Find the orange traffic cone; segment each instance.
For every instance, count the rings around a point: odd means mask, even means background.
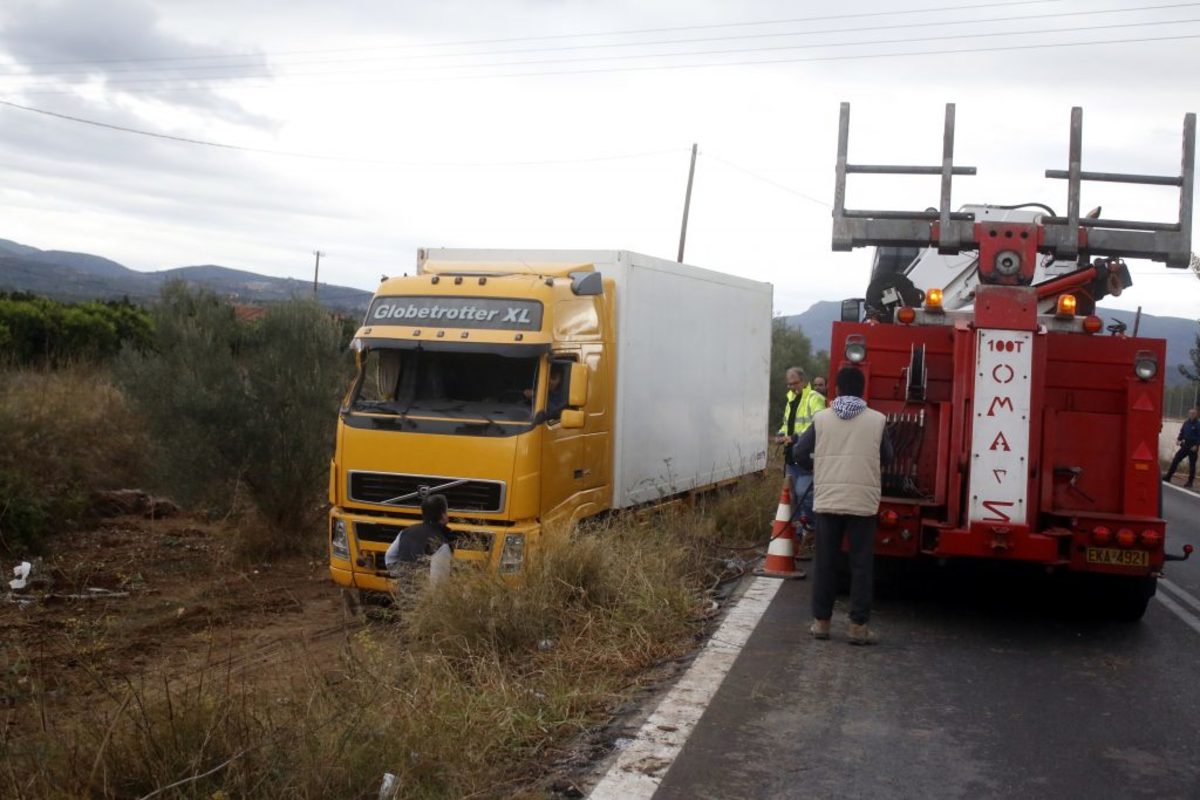
[[[754,571],[758,575],[790,579],[798,579],[807,577],[804,571],[795,569],[795,550],[794,527],[791,521],[791,492],[786,480],[783,486],[766,558],[762,567]]]

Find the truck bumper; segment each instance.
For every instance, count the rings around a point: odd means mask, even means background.
[[[335,507],[330,513],[329,537],[330,576],[337,585],[369,591],[388,592],[392,590],[392,580],[385,567],[384,556],[390,544],[403,529],[418,523],[420,519],[360,515]],[[523,569],[526,556],[536,544],[541,527],[536,521],[512,525],[468,525],[452,522],[450,528],[463,534],[454,551],[456,561],[468,562],[497,571],[502,575],[518,575]],[[339,522],[345,528],[345,550],[339,551],[334,541]]]

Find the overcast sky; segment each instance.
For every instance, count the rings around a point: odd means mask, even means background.
[[[140,271],[207,263],[311,280],[314,248],[324,251],[321,280],[372,290],[381,276],[412,270],[417,246],[620,248],[675,258],[691,142],[700,146],[685,261],[775,284],[776,311],[796,314],[816,302],[863,294],[870,253],[832,253],[828,244],[839,102],[852,102],[850,161],[939,164],[944,102],[957,102],[956,163],[979,167],[979,176],[956,179],[953,203],[1040,201],[1065,213],[1066,185],[1041,177],[1046,168],[1066,169],[1069,108],[1084,107],[1084,169],[1178,174],[1183,113],[1200,109],[1200,2],[911,0],[846,2],[496,0],[235,2],[228,0],[5,0],[0,9],[0,101],[111,126],[224,145],[215,147],[144,136],[0,104],[0,237],[37,247],[99,253]],[[1200,280],[1185,272],[1136,261],[1134,288],[1108,304],[1160,314],[1200,317]],[[1103,205],[1105,217],[1175,221],[1177,190],[1085,184],[1082,206]],[[938,203],[936,178],[850,179],[849,207],[922,208]]]

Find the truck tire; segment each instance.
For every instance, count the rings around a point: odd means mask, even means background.
[[[1144,615],[1150,600],[1156,594],[1157,578],[1151,576],[1143,577],[1109,579],[1104,585],[1107,610],[1109,618],[1119,621],[1132,623],[1140,621]]]

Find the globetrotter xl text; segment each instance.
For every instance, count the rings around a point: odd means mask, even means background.
[[[521,330],[538,330],[541,324],[542,306],[538,301],[512,300],[497,298],[421,297],[405,296],[401,297],[379,297],[374,300],[368,312],[366,324],[375,325],[424,323],[444,324],[448,327]]]

